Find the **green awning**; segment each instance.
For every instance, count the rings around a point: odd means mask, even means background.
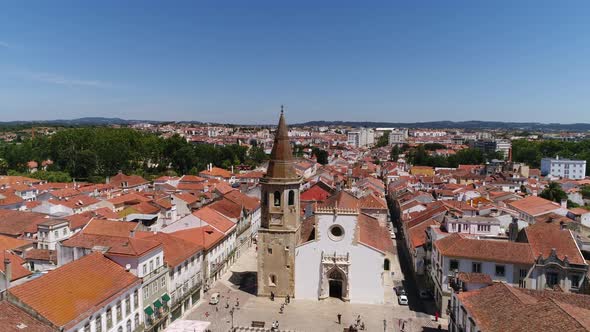
[[[159,308],[162,307],[162,302],[161,304],[160,300],[157,300],[153,303],[155,308]]]
[[[151,306],[149,306],[145,308],[144,311],[147,315],[151,316],[154,312]]]
[[[162,297],[162,301],[167,302],[168,300],[169,302],[171,298],[170,297],[166,292]]]

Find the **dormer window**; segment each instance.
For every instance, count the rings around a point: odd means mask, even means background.
[[[281,193],[279,191],[275,191],[274,194],[273,200],[274,202],[274,206],[280,206],[281,204]]]

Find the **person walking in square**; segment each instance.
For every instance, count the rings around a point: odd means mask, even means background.
[[[341,319],[342,315],[339,313],[337,314],[338,324],[341,324]]]

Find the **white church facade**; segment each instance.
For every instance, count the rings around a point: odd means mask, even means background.
[[[294,297],[298,299],[321,300],[332,297],[352,302],[379,304],[384,303],[385,287],[390,287],[390,269],[393,258],[393,244],[388,229],[376,218],[361,212],[359,208],[331,206],[317,207],[313,215],[301,221],[299,194],[301,179],[296,173],[293,167],[294,159],[292,155],[287,128],[282,112],[266,176],[260,181],[262,188],[262,221],[258,236],[258,296]]]

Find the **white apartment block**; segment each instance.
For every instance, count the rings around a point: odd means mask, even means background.
[[[558,155],[555,159],[551,158],[543,158],[541,161],[541,175],[561,178],[574,179],[584,179],[586,172],[586,160],[582,160],[560,159]]]
[[[348,132],[347,144],[354,147],[364,147],[369,146],[374,144],[375,140],[375,133],[373,129],[369,128],[361,128],[358,130]]]
[[[389,134],[389,144],[401,144],[406,143],[408,136],[408,130],[406,129],[393,129]]]

